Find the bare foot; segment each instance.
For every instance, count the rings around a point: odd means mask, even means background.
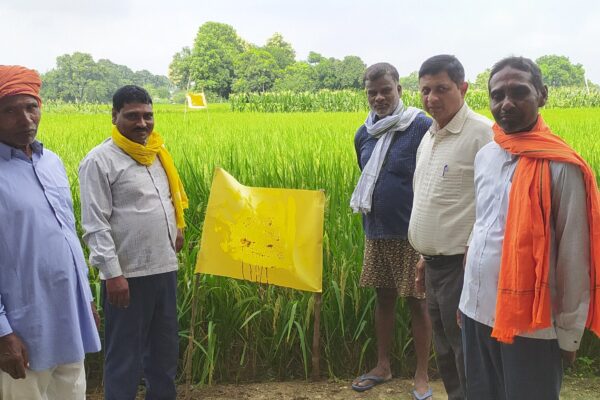
[[[384,381],[390,380],[392,377],[390,369],[377,366],[364,375],[371,376],[381,377]],[[356,378],[352,384],[359,387],[371,386],[377,383],[372,380],[367,379],[363,380]]]

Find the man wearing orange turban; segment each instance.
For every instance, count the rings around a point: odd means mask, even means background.
[[[0,66],[0,98],[17,95],[28,95],[36,99],[39,105],[41,106],[41,100],[39,96],[41,85],[41,80],[36,71],[19,66]]]
[[[22,399],[77,400],[85,399],[86,380],[83,361],[85,353],[100,351],[100,344],[97,328],[98,319],[88,281],[86,262],[76,233],[70,187],[64,167],[58,156],[43,147],[36,137],[41,115],[41,101],[39,95],[41,81],[37,72],[20,66],[0,66],[0,222],[0,334],[0,398],[4,400]]]

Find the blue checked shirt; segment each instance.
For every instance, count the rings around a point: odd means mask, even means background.
[[[413,177],[415,169],[417,148],[433,121],[423,114],[419,114],[409,127],[404,131],[396,132],[391,144],[374,189],[371,212],[363,215],[363,226],[365,234],[368,239],[406,239],[413,202]],[[364,125],[359,128],[355,136],[355,147],[358,163],[361,170],[365,167],[370,158],[378,139],[369,135]]]

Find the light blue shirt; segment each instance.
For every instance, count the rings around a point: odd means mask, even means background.
[[[47,369],[57,365],[82,361],[87,352],[100,351],[100,342],[90,306],[92,296],[87,277],[88,270],[76,231],[70,188],[64,167],[58,156],[42,147],[41,143],[35,141],[32,145],[32,160],[22,151],[0,143],[0,337],[14,332],[25,344],[29,355],[30,369],[38,371]]]
[[[560,349],[573,351],[578,350],[587,317],[590,285],[589,276],[590,261],[589,254],[589,232],[588,228],[585,186],[582,173],[577,165],[550,161],[552,214],[551,223],[549,280],[552,311],[552,327],[522,334],[520,336],[541,339],[558,339]],[[459,308],[467,316],[490,327],[494,327],[498,281],[511,185],[519,157],[506,152],[494,141],[481,148],[475,159],[476,218],[466,260],[464,283]]]

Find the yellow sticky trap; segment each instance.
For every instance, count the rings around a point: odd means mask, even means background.
[[[188,93],[186,94],[186,98],[188,105],[189,109],[190,108],[202,109],[207,107],[207,102],[205,96],[203,92],[199,93]]]
[[[322,245],[325,195],[320,191],[286,189],[256,188],[243,186],[222,169],[217,168],[214,175],[203,230],[200,250],[196,264],[196,272],[218,275],[315,292],[322,292]]]

